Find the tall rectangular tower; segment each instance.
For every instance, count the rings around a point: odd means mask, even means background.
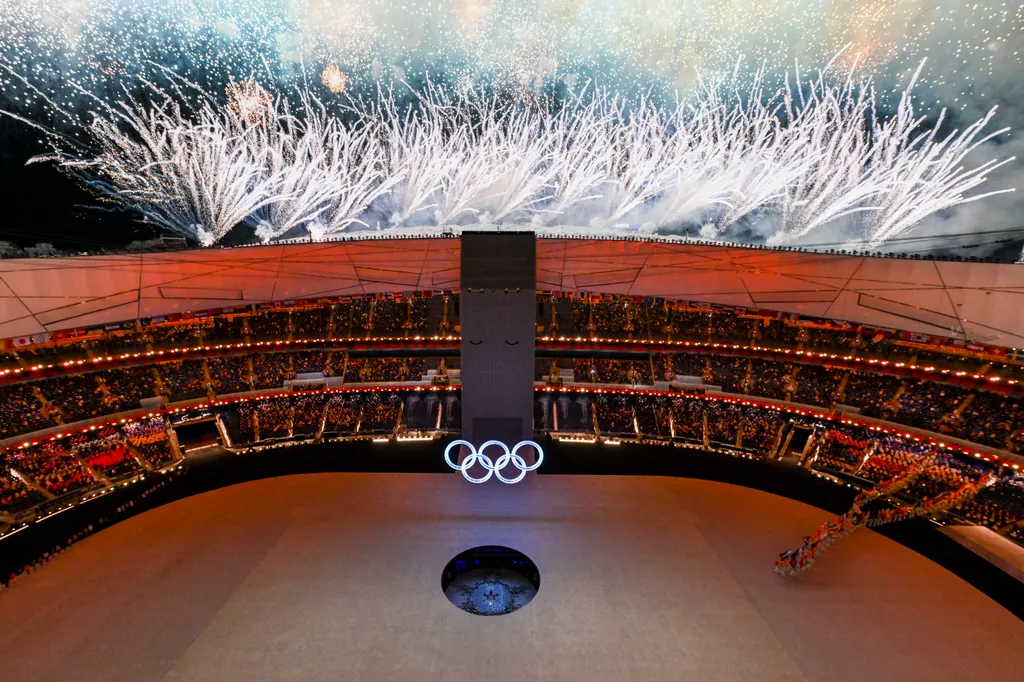
[[[463,232],[461,244],[461,364],[463,437],[477,445],[489,439],[501,440],[510,445],[532,436],[536,314],[536,241],[534,233]]]

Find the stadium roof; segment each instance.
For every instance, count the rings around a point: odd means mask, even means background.
[[[540,239],[538,246],[538,287],[545,290],[654,296],[785,312],[1011,347],[1024,347],[1024,265],[894,259],[689,244],[624,240]],[[126,255],[0,260],[0,339],[153,316],[270,301],[398,291],[451,289],[459,287],[459,239],[425,238],[421,239],[379,239]]]

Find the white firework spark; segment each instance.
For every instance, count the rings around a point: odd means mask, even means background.
[[[264,242],[304,230],[317,239],[382,222],[390,228],[492,221],[554,225],[580,219],[597,231],[614,231],[621,221],[653,232],[697,228],[703,238],[720,238],[739,223],[753,225],[768,217],[780,226],[770,239],[781,244],[839,224],[863,244],[876,246],[905,234],[929,214],[1009,190],[969,194],[1010,158],[965,165],[972,153],[1007,129],[984,133],[995,111],[959,131],[943,132],[943,113],[929,126],[915,112],[910,84],[893,117],[878,118],[871,80],[832,76],[828,66],[811,79],[790,78],[776,91],[767,91],[763,69],[741,90],[735,74],[703,83],[694,98],[663,108],[646,98],[633,103],[596,92],[555,109],[500,102],[469,91],[452,100],[430,87],[412,107],[401,107],[388,91],[369,104],[353,99],[338,118],[310,92],[300,92],[302,115],[292,112],[284,97],[273,99],[249,84],[252,107],[239,107],[233,92],[226,107],[216,105],[214,95],[204,92],[194,114],[186,115],[173,89],[160,92],[155,104],[124,103],[107,107],[88,124],[86,147],[70,147],[57,136],[57,162],[103,196],[135,210],[154,223],[207,245],[223,239],[239,223],[248,223]]]

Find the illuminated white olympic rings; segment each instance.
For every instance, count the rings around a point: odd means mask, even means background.
[[[444,455],[446,463],[454,469],[461,471],[466,480],[475,483],[482,483],[490,479],[493,473],[501,482],[512,484],[522,481],[527,472],[537,469],[543,462],[543,451],[537,442],[525,440],[518,443],[510,450],[508,446],[499,440],[491,440],[484,443],[478,449],[469,442],[464,440],[455,440],[446,447]],[[517,453],[523,446],[532,446],[537,453],[536,462],[528,466],[523,458]],[[461,465],[451,460],[451,453],[454,448],[464,445],[470,450]],[[503,452],[494,463],[483,451],[490,446],[499,446]],[[513,478],[506,478],[500,471],[510,463],[520,470],[518,475]],[[476,478],[470,475],[468,470],[477,462],[487,471],[482,477]]]

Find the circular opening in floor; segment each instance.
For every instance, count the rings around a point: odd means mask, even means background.
[[[449,601],[458,608],[471,614],[487,616],[504,615],[518,610],[530,602],[537,593],[540,583],[539,571],[533,561],[523,553],[507,547],[490,545],[475,547],[459,554],[449,561],[442,574],[442,590]]]

